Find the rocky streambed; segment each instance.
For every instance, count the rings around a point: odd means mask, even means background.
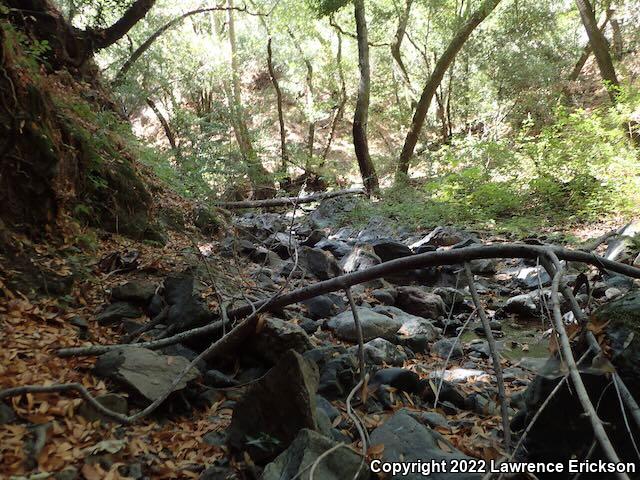
[[[363,335],[367,385],[358,389],[358,333],[345,291],[323,294],[283,308],[261,312],[255,332],[227,354],[199,361],[177,385],[172,380],[223,331],[209,332],[161,347],[152,342],[221,320],[207,305],[204,289],[228,309],[274,297],[281,292],[419,253],[459,248],[491,240],[480,234],[443,225],[425,232],[401,231],[374,217],[365,228],[335,227],[336,218],[351,205],[349,200],[333,199],[294,219],[284,214],[249,213],[234,217],[232,230],[222,238],[200,245],[199,260],[188,270],[171,274],[159,281],[133,275],[111,290],[111,300],[94,319],[99,324],[118,328],[132,340],[151,341],[149,348],[140,345],[111,350],[98,356],[93,372],[129,395],[106,394],[96,400],[109,408],[126,415],[159,398],[168,387],[173,393],[154,414],[159,418],[211,407],[211,421],[220,427],[203,439],[227,452],[200,473],[202,479],[243,478],[284,479],[311,478],[326,480],[349,478],[423,478],[424,470],[383,475],[369,468],[382,462],[452,462],[501,459],[507,454],[490,351],[460,264],[410,270],[351,287]],[[499,347],[508,400],[510,427],[515,443],[547,400],[547,404],[515,454],[515,460],[548,462],[603,458],[569,381],[551,396],[568,371],[559,357],[550,321],[550,278],[536,260],[480,260],[470,262],[475,284]],[[582,265],[565,263],[567,280],[582,308],[592,316],[591,327],[611,362],[636,398],[640,397],[639,357],[640,291],[631,279]],[[609,369],[587,352],[580,366],[586,386],[623,461],[638,461],[633,441],[638,438],[638,427],[621,405]],[[448,470],[429,475],[431,479],[482,478],[482,472]],[[573,349],[580,355],[588,350],[582,337],[576,333]],[[93,421],[106,418],[86,404],[82,414]],[[563,317],[571,332],[575,320],[564,300]],[[636,252],[628,250],[620,260],[631,262]],[[609,478],[600,474],[585,474],[582,478]],[[140,321],[141,315],[153,320],[149,326]],[[544,243],[545,237],[526,241]]]

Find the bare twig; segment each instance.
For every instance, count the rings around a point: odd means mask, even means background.
[[[165,306],[157,316],[149,322],[127,335],[123,337],[121,344],[128,344],[133,341],[136,341],[143,334],[147,332],[153,328],[167,319],[168,315],[169,307]]]
[[[187,339],[219,331],[222,327],[222,321],[219,321],[200,327],[182,332],[173,336],[157,340],[131,344],[93,345],[81,347],[75,347],[59,349],[56,353],[62,357],[99,355],[114,350],[125,348],[144,348],[154,350],[179,343]]]
[[[557,256],[550,249],[547,256],[554,265],[556,271],[553,276],[551,296],[554,323],[559,339],[560,348],[563,352],[577,396],[583,408],[586,415],[589,419],[595,435],[604,453],[608,460],[614,463],[620,463],[620,460],[589,397],[577,367],[575,359],[572,352],[570,342],[563,323],[558,292],[559,286],[563,273],[563,269]],[[629,480],[629,476],[625,473],[620,472],[616,472],[616,476],[623,480]]]
[[[488,318],[482,305],[474,282],[474,278],[469,263],[465,262],[464,267],[470,292],[474,303],[482,322],[493,362],[494,371],[496,375],[502,420],[505,448],[508,453],[511,448],[511,435],[508,409],[508,405],[499,353],[497,347]]]
[[[364,388],[366,381],[366,376],[364,381],[360,380],[348,395],[346,400],[347,414],[353,422],[358,432],[361,439],[362,449],[362,459],[357,473],[354,478],[358,477],[366,457],[368,439],[368,435],[364,425],[353,409],[352,404],[352,400],[356,392],[362,387]]]
[[[478,308],[474,308],[463,325],[460,329],[455,338],[454,343],[451,348],[443,364],[437,390],[435,393],[434,405],[433,409],[437,408],[439,397],[444,380],[445,373],[454,348],[462,334],[471,320],[475,314]]]
[[[360,380],[363,384],[363,388],[366,388],[365,377],[364,343],[362,327],[354,300],[350,288],[346,288],[345,291],[347,297],[351,308],[355,326],[357,334],[358,350],[358,355],[360,375]]]

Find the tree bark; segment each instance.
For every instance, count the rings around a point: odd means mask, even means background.
[[[359,68],[360,72],[360,79],[353,124],[353,138],[355,151],[364,187],[368,195],[375,194],[379,191],[378,177],[371,159],[369,151],[367,134],[368,112],[370,97],[370,73],[367,26],[366,21],[364,0],[354,0],[357,35]]]
[[[402,78],[405,83],[409,93],[410,103],[413,101],[414,90],[413,90],[407,69],[402,59],[401,52],[401,47],[405,34],[409,18],[413,0],[406,0],[405,8],[400,16],[396,32],[394,41],[390,47],[392,56],[396,63]]]
[[[4,0],[4,4],[11,9],[9,14],[12,22],[21,25],[37,39],[47,41],[51,49],[47,56],[48,62],[53,70],[66,68],[87,78],[95,76],[92,59],[95,52],[113,44],[126,35],[130,29],[142,19],[153,6],[156,0],[138,0],[134,2],[119,20],[109,27],[102,29],[93,29],[81,30],[71,25],[63,16],[50,0]]]
[[[336,57],[336,62],[340,86],[340,99],[332,122],[328,139],[319,165],[320,169],[324,168],[328,154],[331,148],[336,132],[338,126],[343,117],[347,99],[346,83],[344,73],[342,62],[342,35],[339,30],[336,29],[338,42]]]
[[[227,17],[231,70],[231,111],[234,118],[234,131],[243,160],[247,168],[247,174],[254,190],[253,197],[257,199],[272,197],[275,193],[275,188],[272,177],[259,160],[252,144],[244,113],[242,101],[242,94],[237,53],[234,17],[233,11],[234,7],[233,0],[227,0]]]
[[[439,59],[425,86],[414,113],[413,119],[399,159],[396,171],[396,182],[404,182],[407,178],[411,159],[426,117],[426,115],[434,95],[446,72],[460,50],[475,29],[495,8],[501,0],[485,0],[482,4],[461,27],[453,38],[445,51]]]
[[[272,38],[269,36],[267,44],[267,58],[268,68],[272,84],[276,93],[276,97],[280,135],[281,153],[282,164],[281,168],[283,172],[286,172],[289,160],[287,149],[286,136],[286,129],[284,119],[282,93],[276,74],[273,64],[272,43]]]
[[[623,55],[624,45],[623,40],[622,33],[619,22],[615,15],[615,11],[611,9],[607,9],[607,13],[611,18],[610,22],[612,29],[613,50],[614,56],[616,60],[621,60]]]
[[[583,50],[582,54],[576,63],[569,76],[568,77],[568,81],[576,81],[578,78],[588,59],[592,52],[592,49],[590,43],[587,43]],[[604,19],[601,22],[598,28],[604,35],[604,31],[608,22],[610,18],[611,10],[607,8]]]
[[[310,61],[306,56],[298,40],[290,29],[287,30],[306,67],[306,75],[305,79],[306,89],[305,96],[307,116],[309,122],[307,140],[307,150],[308,152],[305,164],[305,170],[310,170],[312,167],[312,163],[314,151],[315,135],[315,128],[316,124],[314,110],[314,99],[313,70],[313,66]]]
[[[610,97],[614,103],[616,100],[617,94],[618,80],[610,53],[608,43],[603,33],[598,27],[594,12],[589,0],[575,0],[592,49],[598,65],[602,79],[604,81]]]
[[[126,11],[121,18],[108,28],[96,30],[91,30],[88,32],[90,36],[94,52],[98,50],[106,48],[112,45],[125,36],[134,25],[143,18],[154,5],[157,0],[136,0]]]
[[[172,130],[168,121],[155,102],[149,96],[146,100],[147,105],[151,108],[161,125],[172,149],[175,155],[176,159],[180,159],[180,152],[177,144],[175,135]]]

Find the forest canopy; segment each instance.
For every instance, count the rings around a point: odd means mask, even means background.
[[[637,58],[639,5],[632,1],[568,1],[374,0],[366,2],[335,0],[258,0],[214,2],[157,0],[120,40],[96,53],[96,64],[117,95],[120,110],[133,122],[136,135],[160,149],[149,163],[186,195],[242,199],[271,197],[279,187],[294,195],[304,179],[311,189],[362,184],[372,193],[383,187],[381,207],[395,208],[411,222],[428,222],[413,206],[431,204],[430,215],[461,221],[497,221],[535,212],[536,216],[582,220],[633,211],[639,204]],[[134,1],[56,1],[70,23],[81,30],[106,28],[122,17]],[[603,73],[586,29],[582,6],[591,12],[614,73]],[[411,198],[398,208],[398,198]]]

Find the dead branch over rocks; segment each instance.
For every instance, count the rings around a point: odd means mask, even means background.
[[[261,200],[230,202],[214,202],[215,206],[227,209],[258,208],[269,208],[296,205],[315,202],[336,197],[348,195],[362,195],[366,192],[360,188],[341,190],[316,194],[303,197],[285,197]]]

